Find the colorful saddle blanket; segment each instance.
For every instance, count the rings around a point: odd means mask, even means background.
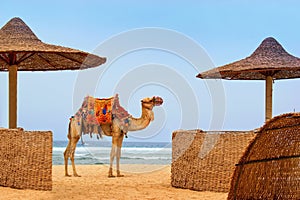
[[[83,120],[92,125],[107,124],[112,122],[112,113],[111,113],[113,101],[114,97],[104,99],[100,99],[94,98],[90,96],[86,96],[88,97],[85,97],[81,107],[75,115],[77,118],[82,117]]]
[[[86,133],[100,133],[101,131],[99,125],[111,124],[113,119],[115,119],[121,129],[125,132],[127,132],[129,124],[129,118],[130,116],[128,112],[120,105],[119,100],[118,94],[116,94],[115,97],[107,98],[100,99],[89,96],[85,97],[81,107],[75,115],[78,123],[82,120],[83,125],[86,126],[83,131],[86,135]]]
[[[88,97],[88,105],[90,106],[89,110],[92,111],[90,115],[90,117],[93,121],[94,120],[93,117],[95,117],[98,124],[107,124],[112,122],[112,112],[113,99],[114,99],[113,97],[105,99],[99,99],[91,97]],[[92,113],[93,112],[95,113]]]

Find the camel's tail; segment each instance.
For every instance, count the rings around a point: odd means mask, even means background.
[[[68,131],[68,135],[67,136],[70,141],[71,137],[71,124],[73,116],[72,116],[69,121]]]
[[[70,140],[72,136],[70,135],[72,135],[71,132],[72,131],[71,128],[72,119],[75,117],[73,115],[70,119],[68,129],[68,135],[67,136],[69,140]],[[80,127],[81,132],[80,130],[80,136],[82,144],[83,146],[84,144],[84,143],[82,135],[82,130]],[[82,124],[81,122],[80,124]]]

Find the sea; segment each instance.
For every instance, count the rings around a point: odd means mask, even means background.
[[[171,164],[172,158],[172,154],[171,143],[157,142],[123,142],[120,164],[128,164],[167,165]],[[79,139],[75,152],[75,165],[94,165],[109,164],[110,159],[111,141],[84,141],[83,145]],[[69,141],[54,141],[53,144],[53,160],[52,158],[53,165],[63,165],[64,161],[63,152],[64,152]]]

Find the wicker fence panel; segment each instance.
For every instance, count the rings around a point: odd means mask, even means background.
[[[211,132],[204,132],[200,130],[186,131],[181,130],[173,132],[172,138],[172,152],[171,183],[173,187],[183,188],[201,191],[228,192],[229,191],[231,178],[234,171],[235,165],[243,154],[246,148],[255,135],[252,131],[248,132],[233,131]]]
[[[251,199],[263,199],[268,200],[279,199],[300,200],[300,113],[288,113],[273,118],[264,125],[257,133],[257,135],[248,147],[237,165],[232,179],[230,191],[228,197],[229,200]]]
[[[21,189],[51,190],[52,190],[52,131],[23,131],[19,129],[0,129],[0,185],[3,186]]]

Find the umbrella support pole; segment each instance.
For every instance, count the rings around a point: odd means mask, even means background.
[[[9,127],[10,129],[17,128],[17,65],[13,65],[9,66]]]
[[[273,84],[273,80],[272,76],[267,76],[266,79],[266,100],[265,104],[266,102],[265,112],[266,116],[265,117],[265,121],[267,121],[271,119],[272,117],[272,100]]]

